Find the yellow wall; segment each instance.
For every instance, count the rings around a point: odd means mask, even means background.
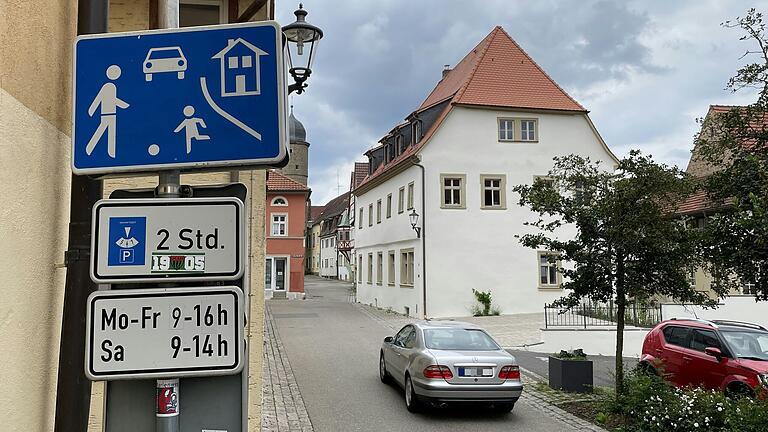
[[[11,432],[48,431],[53,429],[61,316],[65,270],[56,266],[62,262],[65,249],[69,206],[69,124],[71,47],[75,32],[76,4],[73,0],[63,0],[44,4],[23,0],[0,0],[0,196],[4,197],[0,211],[0,272],[3,276],[0,317],[0,429]]]

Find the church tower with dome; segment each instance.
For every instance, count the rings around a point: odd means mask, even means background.
[[[290,156],[289,163],[279,171],[293,180],[306,186],[308,182],[308,152],[310,144],[306,139],[306,131],[303,125],[293,114],[293,106],[291,106],[289,118],[289,132]]]

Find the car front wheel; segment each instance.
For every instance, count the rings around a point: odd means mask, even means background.
[[[379,373],[381,382],[386,383],[388,383],[389,379],[389,375],[387,371],[386,370],[386,366],[383,352],[380,353],[379,369]]]
[[[419,411],[420,405],[418,399],[418,397],[414,391],[412,381],[410,376],[406,376],[405,383],[405,401],[408,411],[414,413]]]

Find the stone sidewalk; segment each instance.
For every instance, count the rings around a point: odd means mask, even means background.
[[[262,396],[263,394],[261,432],[285,432],[289,431],[310,432],[314,431],[292,369],[279,337],[276,331],[268,301],[265,305],[263,381]]]

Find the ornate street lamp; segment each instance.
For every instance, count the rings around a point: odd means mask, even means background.
[[[418,222],[419,216],[415,209],[415,207],[409,215],[410,222],[412,227],[417,234],[417,238],[420,238],[421,229],[422,228],[417,226]]]
[[[283,27],[284,41],[288,43],[288,53],[289,71],[295,82],[295,83],[288,86],[289,94],[295,92],[299,94],[303,93],[307,85],[305,82],[312,72],[311,68],[315,55],[316,47],[319,40],[323,37],[323,33],[321,29],[306,22],[305,19],[307,12],[303,9],[303,5],[299,3],[299,8],[294,13],[296,16],[296,21]]]

